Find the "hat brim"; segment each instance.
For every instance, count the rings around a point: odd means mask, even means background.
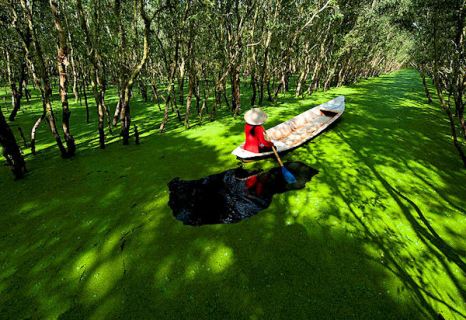
[[[268,119],[267,114],[264,113],[266,112],[260,111],[259,115],[258,113],[254,114],[254,111],[250,110],[244,115],[244,118],[247,124],[252,125],[261,125]]]
[[[245,118],[246,123],[250,125],[261,125],[265,123],[265,119],[261,121],[254,121],[246,119]]]

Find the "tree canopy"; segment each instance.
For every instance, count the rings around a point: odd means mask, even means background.
[[[28,98],[31,84],[40,91],[43,102],[43,114],[31,129],[31,148],[35,153],[35,132],[45,119],[63,158],[72,157],[77,149],[72,134],[73,124],[68,99],[85,97],[88,115],[87,90],[92,92],[91,106],[95,106],[98,114],[97,130],[101,149],[106,147],[106,135],[118,125],[124,145],[129,143],[131,124],[131,97],[135,85],[146,101],[151,95],[165,115],[158,129],[164,133],[171,112],[189,129],[193,117],[214,119],[219,108],[224,103],[235,117],[249,107],[277,100],[281,92],[293,92],[298,97],[311,94],[315,91],[352,83],[408,66],[417,67],[426,84],[426,76],[433,80],[440,103],[451,124],[451,133],[455,145],[466,167],[463,145],[466,135],[464,117],[465,60],[464,55],[464,0],[431,1],[409,0],[325,0],[313,1],[291,0],[190,0],[186,1],[108,0],[5,0],[0,3],[1,31],[0,83],[10,87],[13,111],[8,115],[9,121],[14,121],[23,97]],[[116,86],[119,96],[117,105],[106,103],[106,89]],[[251,86],[252,96],[247,106],[241,105],[241,90],[246,86]],[[61,130],[56,123],[54,112],[61,104]],[[60,101],[53,101],[52,93],[55,89],[60,95]],[[432,98],[425,83],[428,99]]]

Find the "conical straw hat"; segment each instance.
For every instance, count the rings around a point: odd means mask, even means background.
[[[267,119],[267,114],[259,108],[253,108],[251,109],[245,113],[244,118],[246,122],[247,123],[251,125],[262,125]]]

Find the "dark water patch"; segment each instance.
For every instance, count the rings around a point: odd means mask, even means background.
[[[242,168],[231,169],[218,174],[211,175],[198,180],[186,181],[176,178],[168,183],[170,193],[169,198],[169,204],[175,217],[186,225],[223,224],[235,223],[252,216],[269,206],[275,194],[304,188],[306,183],[319,171],[300,162],[292,162],[284,164],[296,178],[297,182],[292,184],[287,184],[282,175],[280,167],[273,168],[265,172],[259,171],[249,171]]]

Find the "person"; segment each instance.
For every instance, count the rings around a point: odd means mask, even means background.
[[[243,147],[244,149],[255,153],[259,153],[271,151],[274,144],[268,140],[264,127],[261,125],[266,121],[267,117],[265,112],[258,108],[253,108],[245,113],[244,118],[246,123],[245,126],[245,131],[246,141]]]

